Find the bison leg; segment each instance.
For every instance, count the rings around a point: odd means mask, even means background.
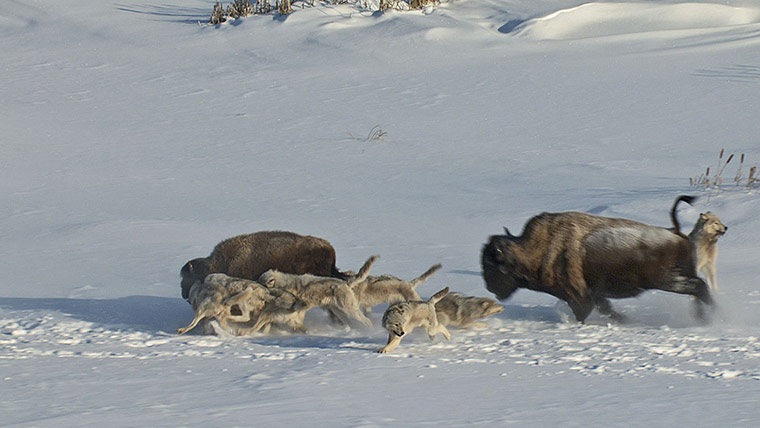
[[[594,305],[591,299],[573,300],[567,302],[573,312],[575,316],[577,321],[583,323],[593,309]]]
[[[661,290],[674,292],[681,294],[688,294],[694,296],[694,315],[700,322],[708,322],[704,308],[704,305],[713,305],[713,301],[708,286],[702,279],[697,277],[689,278],[684,278],[680,277],[673,283],[660,287]]]
[[[600,313],[609,316],[613,320],[617,322],[625,322],[625,316],[617,312],[613,309],[611,304],[609,300],[605,298],[601,297],[596,299],[595,304]]]
[[[658,288],[664,291],[668,291],[682,294],[686,294],[694,296],[700,301],[705,304],[711,305],[713,301],[706,283],[701,278],[695,277],[689,278],[679,277],[678,279],[669,284],[666,284]]]

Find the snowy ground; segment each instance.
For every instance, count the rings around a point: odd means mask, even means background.
[[[688,179],[716,166],[719,149],[746,154],[745,168],[760,164],[760,1],[609,1],[589,4],[576,0],[453,0],[423,11],[375,13],[354,4],[299,8],[289,17],[257,16],[217,26],[205,25],[214,1],[150,2],[7,0],[0,3],[0,94],[0,269],[0,425],[7,426],[508,426],[754,426],[760,417],[760,248],[760,197],[728,185],[718,193],[690,187]],[[425,297],[446,286],[471,295],[489,296],[480,276],[479,254],[482,244],[505,225],[517,232],[528,218],[542,211],[577,210],[667,226],[669,206],[678,194],[700,194],[701,200],[678,214],[688,229],[702,211],[715,211],[730,229],[720,242],[718,308],[712,324],[700,327],[692,318],[687,297],[660,292],[612,302],[631,322],[613,325],[594,312],[585,326],[568,320],[568,309],[549,296],[520,290],[484,330],[453,330],[450,343],[416,332],[389,355],[373,353],[385,342],[378,308],[372,316],[376,328],[344,330],[328,326],[318,310],[306,316],[313,334],[244,337],[175,335],[193,317],[190,306],[180,298],[178,270],[186,260],[206,255],[220,239],[257,230],[281,229],[328,238],[337,250],[339,268],[356,270],[371,253],[382,255],[372,271],[412,278],[439,261],[445,267],[418,290]],[[364,138],[376,124],[388,134],[383,142]],[[738,166],[735,159],[723,175],[731,182]]]

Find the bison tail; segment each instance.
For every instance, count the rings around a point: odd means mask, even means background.
[[[344,281],[348,279],[350,277],[346,273],[342,272],[333,264],[331,268],[331,272],[330,276]]]
[[[697,198],[696,196],[681,195],[675,200],[670,213],[672,224],[673,222],[674,231],[676,234],[681,235],[679,222],[677,218],[676,211],[677,207],[680,202],[685,202],[691,205]]]

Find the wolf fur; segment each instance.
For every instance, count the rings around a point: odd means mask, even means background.
[[[230,295],[237,294],[250,287],[250,281],[241,280],[237,278],[233,278],[223,274],[213,274],[208,276],[202,281],[196,281],[190,289],[188,299],[192,306],[196,314],[192,321],[185,327],[178,329],[177,333],[181,335],[193,329],[198,323],[202,321],[204,334],[210,334],[213,330],[208,323],[211,319],[216,319],[222,329],[228,330],[229,326],[227,322],[230,318],[229,308],[224,302]]]
[[[446,327],[438,322],[435,305],[449,292],[449,288],[447,287],[432,296],[428,301],[411,301],[396,303],[388,307],[383,316],[382,322],[383,326],[389,333],[388,342],[384,347],[378,350],[379,353],[385,353],[390,352],[397,347],[403,337],[411,332],[417,327],[425,327],[429,336],[432,341],[437,333],[441,333],[448,341],[450,338],[450,334]]]
[[[323,277],[308,274],[298,275],[290,274],[273,270],[268,270],[261,275],[258,282],[269,288],[279,288],[291,293],[304,302],[306,309],[319,306],[323,307],[336,314],[343,323],[348,324],[349,318],[353,318],[371,328],[371,322],[361,311],[357,300],[352,288],[367,278],[372,265],[379,257],[375,255],[369,258],[362,267],[356,277],[347,281],[335,278]],[[258,325],[264,325],[267,321],[264,310],[259,317]]]
[[[622,318],[612,308],[607,298],[633,297],[648,289],[657,289],[696,296],[696,316],[704,321],[703,305],[713,303],[706,283],[697,276],[694,251],[688,237],[682,234],[676,216],[676,208],[680,201],[691,203],[695,198],[687,196],[679,196],[670,210],[674,231],[625,219],[603,217],[579,212],[545,213],[531,218],[526,224],[521,236],[507,235],[492,236],[483,248],[481,258],[484,279],[488,290],[492,292],[501,300],[507,299],[518,287],[549,293],[568,303],[578,321],[584,321],[595,305],[601,312],[615,318]]]
[[[714,291],[718,290],[716,263],[718,254],[718,248],[717,243],[718,239],[726,233],[727,228],[714,213],[709,211],[705,213],[701,213],[693,229],[688,236],[696,251],[697,265],[696,270],[704,275],[709,288]]]
[[[365,280],[355,284],[352,288],[361,307],[366,315],[369,315],[373,306],[384,303],[391,304],[406,301],[419,301],[421,299],[415,289],[420,284],[424,282],[443,266],[440,263],[432,266],[425,272],[421,275],[409,281],[404,280],[391,275],[378,275],[380,276],[369,275]],[[349,271],[344,272],[349,281],[357,276],[354,273]]]
[[[308,304],[291,293],[285,290],[277,288],[267,288],[262,286],[266,291],[265,293],[255,292],[253,288],[244,291],[230,298],[227,303],[231,307],[238,304],[243,314],[238,321],[252,322],[253,326],[237,329],[236,334],[240,336],[257,332],[268,333],[272,325],[286,326],[296,332],[305,333],[304,320],[305,313],[309,308]]]
[[[230,276],[250,280],[255,280],[268,269],[275,269],[285,272],[297,274],[309,273],[322,276],[344,278],[335,265],[336,256],[334,248],[328,241],[312,236],[307,236],[285,231],[263,231],[254,233],[236,236],[225,240],[216,245],[209,256],[188,261],[180,270],[182,297],[188,300],[190,288],[197,281],[202,281],[210,273],[224,273]]]
[[[235,323],[235,334],[241,335],[257,322],[260,314],[269,308],[270,313],[276,308],[283,312],[279,317],[272,319],[270,323],[264,326],[264,333],[269,332],[269,327],[273,324],[285,325],[295,330],[300,331],[303,321],[304,306],[302,302],[290,293],[284,290],[267,288],[255,281],[233,278],[239,283],[247,285],[242,291],[227,298],[223,303],[228,312],[226,319]],[[227,276],[222,274],[212,274],[206,278]]]
[[[453,292],[448,294],[435,304],[435,308],[439,324],[446,326],[451,325],[462,328],[479,327],[484,329],[487,325],[483,322],[476,321],[501,312],[505,308],[492,299],[480,297],[468,296],[459,293]]]

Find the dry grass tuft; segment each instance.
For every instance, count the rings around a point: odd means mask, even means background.
[[[226,21],[226,16],[225,12],[221,3],[217,1],[214,6],[212,12],[211,16],[209,20],[209,24],[216,25],[220,24]]]
[[[384,142],[387,136],[387,132],[381,129],[379,125],[375,125],[369,132],[366,138],[362,139],[355,137],[349,132],[346,133],[353,139],[359,141],[365,141]]]
[[[379,10],[384,11],[388,9],[400,11],[404,11],[422,9],[428,6],[437,4],[439,0],[380,0],[379,5]]]
[[[288,15],[294,11],[292,6],[293,0],[234,0],[225,9],[221,2],[216,1],[208,24],[217,25],[225,22],[229,19],[238,19],[254,15],[262,15],[274,12],[284,15]],[[406,11],[422,9],[429,6],[436,5],[439,0],[379,0],[378,9],[382,11],[389,9],[400,11]],[[323,0],[319,3],[330,5],[347,4],[356,0]],[[301,0],[300,8],[315,7],[314,0]],[[366,0],[355,1],[358,8],[370,9],[370,3]]]
[[[277,4],[277,8],[278,12],[282,15],[286,15],[289,14],[294,11],[293,10],[291,6],[291,0],[280,0],[278,6]]]
[[[689,178],[690,185],[696,187],[703,187],[706,189],[712,189],[721,190],[725,188],[724,183],[723,173],[726,168],[733,159],[735,154],[730,154],[724,162],[723,158],[726,150],[721,149],[719,155],[717,167],[713,176],[711,176],[711,170],[708,166],[704,173],[698,176]],[[743,188],[747,190],[751,190],[756,186],[760,185],[760,176],[757,166],[750,167],[748,176],[745,182],[743,168],[745,159],[745,155],[741,154],[738,168],[733,180],[733,187],[738,188]]]
[[[228,6],[226,11],[227,15],[235,19],[252,15],[254,12],[254,7],[250,4],[249,0],[233,0],[233,2]]]
[[[270,13],[277,8],[279,10],[281,6],[278,2],[274,7],[266,0],[255,0],[252,4],[250,0],[234,0],[225,8],[218,0],[215,4],[208,24],[216,25],[227,21],[227,19],[238,19],[254,15],[262,15]],[[290,0],[282,0],[287,3],[287,8],[290,12]]]

